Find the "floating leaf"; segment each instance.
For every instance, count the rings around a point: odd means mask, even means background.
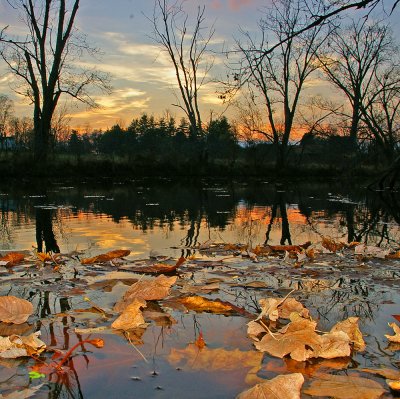
[[[364,351],[366,347],[364,339],[362,334],[358,326],[358,322],[359,318],[357,317],[351,317],[343,321],[337,323],[331,330],[331,332],[342,331],[348,335],[354,346],[354,349],[358,351]]]
[[[46,253],[38,252],[36,255],[38,259],[42,262],[50,261],[51,263],[53,260],[53,259],[51,255]]]
[[[225,314],[230,312],[233,310],[231,306],[220,301],[216,300],[209,300],[203,297],[199,296],[191,296],[187,297],[181,298],[179,300],[187,309],[192,310],[199,312],[204,312],[202,311],[208,312]]]
[[[267,352],[274,356],[282,358],[289,354],[291,358],[298,361],[304,361],[314,356],[313,355],[321,349],[321,343],[320,338],[315,331],[316,326],[316,322],[305,319],[299,319],[292,322],[276,333],[267,333],[260,341],[255,343],[255,347],[262,352]]]
[[[394,380],[400,380],[400,371],[396,369],[382,368],[378,369],[363,368],[361,371],[370,373],[381,376],[387,379]]]
[[[112,328],[123,330],[128,330],[140,327],[148,326],[144,319],[143,315],[140,309],[146,307],[146,301],[139,299],[134,299],[134,301],[127,306],[122,313],[112,324]]]
[[[322,246],[331,252],[335,253],[336,252],[342,249],[346,246],[346,244],[341,242],[337,242],[331,238],[329,237],[323,237],[321,242]]]
[[[265,316],[271,320],[275,322],[278,318],[289,319],[291,314],[294,312],[298,313],[301,317],[308,318],[309,316],[309,311],[299,302],[295,298],[265,298],[258,300],[262,310],[260,314],[257,319],[260,319]]]
[[[163,263],[156,263],[151,265],[145,266],[139,266],[137,267],[133,266],[129,266],[129,270],[141,273],[146,273],[159,274],[164,273],[168,274],[173,272],[186,261],[186,258],[182,257],[180,258],[179,258],[175,265],[171,265]]]
[[[102,263],[110,261],[114,259],[121,258],[129,255],[131,251],[129,250],[115,250],[90,258],[82,259],[81,262],[83,264],[87,264]]]
[[[270,245],[267,247],[271,248],[269,249],[275,252],[286,252],[284,251],[293,252],[301,252],[305,249],[307,249],[310,245],[311,247],[311,242],[309,241],[305,243],[300,245]]]
[[[206,344],[204,340],[202,332],[200,331],[199,335],[195,342],[196,348],[197,346],[200,350],[203,349],[206,345]]]
[[[30,302],[23,299],[12,296],[2,296],[0,299],[0,321],[17,324],[22,324],[26,322],[29,317],[33,312],[33,306]]]
[[[364,378],[354,376],[342,375],[332,375],[326,374],[324,375],[320,375],[318,380],[312,381],[309,387],[304,390],[304,393],[314,396],[333,397],[336,399],[379,399],[386,390],[378,382]]]
[[[305,379],[301,373],[293,373],[295,374],[280,375],[266,382],[258,384],[255,386],[243,392],[236,397],[236,399],[264,399],[268,398],[281,399],[300,399],[301,389]]]
[[[5,262],[4,265],[8,267],[15,265],[23,261],[25,257],[25,255],[21,253],[13,252],[11,252],[2,257],[0,257],[0,262]]]
[[[164,298],[168,296],[170,291],[171,286],[176,282],[177,278],[176,276],[168,277],[161,275],[151,280],[147,280],[139,281],[131,286],[126,292],[122,299],[115,305],[114,310],[118,312],[122,312],[134,299],[153,300],[159,300]]]
[[[40,334],[40,332],[36,332],[26,336],[12,335],[8,337],[0,337],[0,357],[7,358],[30,357],[28,356],[37,355],[44,351],[46,347],[45,343],[41,341],[38,337]]]
[[[400,328],[397,324],[393,323],[389,323],[388,325],[394,330],[395,335],[392,336],[385,334],[385,337],[391,342],[396,343],[400,343]]]

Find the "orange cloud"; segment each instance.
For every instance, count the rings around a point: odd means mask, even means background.
[[[229,0],[229,5],[230,9],[236,11],[240,10],[240,8],[244,7],[253,3],[253,0]]]

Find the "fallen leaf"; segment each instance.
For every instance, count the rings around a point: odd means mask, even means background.
[[[129,266],[129,270],[141,273],[146,273],[159,274],[164,273],[168,274],[173,272],[186,261],[186,258],[182,257],[180,258],[179,258],[175,265],[171,265],[163,263],[156,263],[151,265],[145,266],[141,266],[137,267],[133,266]]]
[[[361,371],[370,373],[381,376],[387,379],[394,380],[400,380],[400,371],[396,369],[382,368],[378,369],[363,368]]]
[[[323,358],[328,359],[349,356],[351,352],[349,336],[344,331],[331,332],[327,334],[319,335],[315,332],[316,322],[302,318],[297,314],[294,320],[281,329],[274,333],[265,329],[266,334],[257,342],[255,342],[255,347],[262,352],[267,352],[273,356],[282,358],[288,355],[293,359],[299,361],[304,361],[311,358]],[[257,331],[253,325],[249,326],[251,334]]]
[[[359,328],[358,323],[359,317],[351,317],[343,321],[337,323],[331,330],[331,332],[342,331],[348,335],[354,346],[354,349],[358,351],[364,351],[366,347],[365,340],[364,342],[363,336]]]
[[[148,326],[144,319],[143,315],[140,309],[146,307],[146,301],[139,299],[134,299],[124,310],[120,316],[112,323],[111,327],[117,329],[124,330],[128,330],[140,327]]]
[[[15,265],[23,261],[25,257],[25,255],[21,253],[13,252],[11,252],[2,257],[0,257],[0,261],[5,263],[4,265],[8,267]]]
[[[172,316],[167,313],[166,313],[159,311],[154,311],[144,310],[143,312],[143,316],[145,320],[151,320],[155,322],[157,326],[164,326],[169,327],[173,325],[173,324],[177,324],[177,322]]]
[[[180,291],[181,292],[185,294],[192,294],[201,293],[205,294],[209,293],[213,291],[217,291],[220,289],[220,285],[218,282],[214,282],[214,283],[202,285],[201,286],[199,285],[185,284]]]
[[[151,280],[145,280],[139,281],[133,284],[125,293],[122,299],[114,306],[114,310],[118,312],[122,312],[134,299],[153,300],[159,300],[164,298],[169,295],[170,289],[172,285],[176,282],[177,278],[176,276],[168,277],[161,275]]]
[[[258,384],[255,386],[239,394],[236,398],[239,399],[264,399],[268,398],[281,399],[300,399],[301,389],[305,379],[301,373],[293,373],[295,374],[280,375],[266,382]]]
[[[200,331],[199,335],[194,344],[195,344],[197,348],[202,349],[206,346],[206,344],[204,340],[202,332]]]
[[[300,245],[269,245],[270,250],[276,252],[286,252],[284,251],[293,252],[302,252],[303,250],[308,248],[311,244],[311,242],[309,241],[305,243]]]
[[[304,390],[304,393],[314,396],[333,397],[336,399],[378,399],[386,392],[382,385],[375,381],[360,377],[345,375],[339,375],[321,374],[318,380],[312,381],[309,387]]]
[[[40,335],[40,331],[31,334],[27,336],[12,335],[8,337],[0,337],[0,357],[7,358],[30,357],[28,356],[37,355],[44,351],[46,347],[45,343],[41,341],[38,337]]]
[[[50,254],[40,252],[39,251],[36,255],[38,259],[42,262],[50,261],[51,263],[53,260],[53,259]]]
[[[287,298],[263,298],[258,301],[261,306],[261,312],[257,319],[260,319],[265,316],[271,320],[275,322],[278,318],[289,319],[291,314],[294,312],[298,313],[301,317],[308,318],[309,316],[309,311],[299,302],[295,299],[286,297]]]
[[[400,322],[400,315],[392,315],[392,317],[396,319],[396,320]]]
[[[259,369],[261,366],[263,354],[258,352],[253,351],[227,350],[222,348],[212,349],[205,346],[201,352],[195,344],[189,344],[186,348],[180,349],[172,348],[168,356],[168,360],[171,364],[176,365],[187,366],[194,370],[219,371],[236,370],[244,368],[255,368]]]
[[[372,246],[368,246],[364,244],[359,244],[361,245],[357,245],[354,249],[354,253],[357,255],[361,255],[365,257],[374,257],[383,259],[387,257],[389,255],[390,251],[389,249],[383,249],[379,247]]]
[[[393,323],[389,323],[388,325],[394,330],[395,335],[392,336],[385,334],[385,337],[391,342],[396,343],[400,343],[400,328],[397,324]]]
[[[129,250],[115,250],[90,258],[82,259],[80,264],[87,264],[102,263],[110,261],[117,258],[121,258],[129,255],[131,251]]]
[[[346,246],[346,244],[341,242],[337,242],[330,237],[322,237],[322,243],[321,241],[322,246],[328,250],[329,251],[334,253],[342,249]]]
[[[399,392],[400,392],[400,381],[388,380],[386,380],[386,382],[392,391]]]
[[[299,319],[292,322],[276,333],[267,333],[260,341],[255,343],[255,347],[262,352],[267,352],[273,356],[282,358],[289,354],[291,358],[298,361],[304,361],[314,356],[313,355],[321,349],[321,341],[319,335],[315,332],[316,322],[305,319]]]
[[[37,394],[37,392],[41,389],[44,384],[40,384],[30,388],[27,388],[6,394],[0,394],[0,399],[27,399]]]
[[[187,297],[181,298],[179,300],[187,309],[192,310],[199,312],[209,312],[223,314],[229,313],[233,310],[231,306],[227,304],[222,303],[221,301],[215,300],[209,300],[203,297],[199,296],[191,296]]]
[[[10,323],[18,324],[22,324],[26,322],[29,317],[33,312],[33,306],[30,302],[23,299],[12,296],[0,296],[0,321]]]

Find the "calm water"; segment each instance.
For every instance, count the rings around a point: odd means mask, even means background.
[[[300,244],[308,241],[318,243],[323,235],[346,242],[358,241],[371,245],[398,249],[400,241],[400,211],[396,194],[391,196],[367,191],[362,185],[338,182],[276,185],[267,181],[214,181],[180,182],[164,179],[155,181],[143,179],[125,182],[104,181],[35,183],[21,182],[11,185],[0,184],[0,247],[1,251],[38,249],[66,252],[82,251],[89,256],[120,248],[131,249],[130,260],[144,259],[155,253],[176,258],[196,254],[196,246],[207,241],[248,244],[254,247],[259,244]],[[301,368],[311,375],[310,365],[294,366],[281,360],[258,354],[246,336],[247,318],[238,316],[229,317],[204,313],[185,313],[169,309],[177,324],[172,325],[152,323],[132,347],[122,335],[107,333],[100,335],[107,342],[102,350],[87,348],[75,357],[70,373],[62,379],[54,375],[47,381],[28,381],[29,361],[0,361],[0,393],[41,385],[36,397],[65,398],[230,398],[264,378]],[[290,269],[277,262],[214,269],[191,269],[181,274],[182,281],[194,280],[199,283],[220,277],[225,288],[210,297],[219,297],[255,313],[258,299],[270,295],[284,295],[292,288],[298,289],[295,296],[309,307],[314,317],[320,319],[321,329],[328,329],[338,320],[355,315],[361,317],[361,329],[367,336],[368,351],[348,359],[335,369],[385,366],[395,368],[399,366],[399,352],[387,350],[383,334],[391,333],[386,324],[394,321],[390,314],[400,314],[398,267],[396,261],[366,260],[361,269],[354,269],[352,262],[337,256],[310,269]],[[0,295],[10,294],[30,299],[36,306],[36,318],[31,330],[41,329],[43,340],[52,347],[66,350],[81,338],[75,331],[76,327],[96,327],[106,323],[97,315],[77,314],[72,311],[86,306],[84,296],[90,294],[90,299],[103,308],[111,308],[128,286],[118,282],[108,290],[89,289],[87,285],[106,280],[139,277],[133,273],[90,269],[62,275],[47,270],[1,272]],[[201,330],[208,345],[200,355],[191,352],[190,343],[195,341]],[[235,288],[231,282],[245,283],[253,280],[266,282],[266,290]],[[328,290],[309,288],[316,282],[323,285],[326,281],[332,282]]]

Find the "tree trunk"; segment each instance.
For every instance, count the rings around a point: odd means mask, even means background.
[[[51,125],[50,121],[45,120],[42,118],[35,122],[34,141],[34,160],[36,164],[41,164],[42,166],[46,164],[48,156],[49,143],[49,139],[50,135]]]

